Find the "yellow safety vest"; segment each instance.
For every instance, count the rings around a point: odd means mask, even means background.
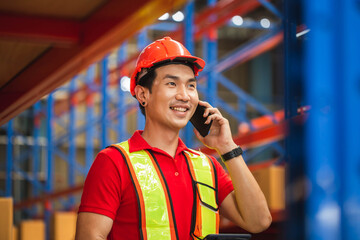
[[[143,240],[179,240],[172,203],[167,184],[163,174],[152,152],[147,150],[142,150],[130,153],[128,140],[122,143],[110,145],[119,151],[125,160],[127,166],[136,192],[139,210],[139,216],[140,238]],[[202,239],[209,234],[217,234],[219,227],[219,216],[217,198],[217,182],[215,168],[211,160],[205,154],[195,151],[198,155],[185,151],[184,155],[191,175],[194,188],[194,200],[193,217],[191,231],[193,239]]]

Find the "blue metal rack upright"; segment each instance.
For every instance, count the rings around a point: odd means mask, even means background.
[[[286,180],[287,197],[286,202],[287,210],[289,217],[285,224],[284,233],[284,239],[301,240],[306,239],[305,234],[305,192],[307,178],[305,170],[304,135],[304,127],[302,123],[299,124],[291,120],[298,115],[297,109],[301,106],[306,105],[303,94],[303,88],[302,47],[303,43],[302,39],[296,38],[296,30],[299,25],[303,24],[301,14],[301,0],[286,0],[284,3],[284,52],[285,97],[285,117],[289,122],[289,134],[285,141],[285,160],[288,165],[287,171],[288,176]]]
[[[6,175],[5,192],[5,196],[10,197],[12,194],[12,181],[13,161],[13,120],[10,120],[7,124],[7,139],[6,158]]]
[[[306,143],[307,175],[311,185],[308,195],[306,211],[306,239],[324,239],[329,240],[334,239],[360,239],[360,174],[359,170],[360,162],[360,111],[360,69],[359,65],[360,45],[360,2],[356,0],[330,1],[321,0],[317,1],[306,0],[304,7],[305,19],[310,31],[305,50],[306,55],[305,59],[306,73],[305,84],[306,98],[312,108],[309,116],[309,120],[306,130]]]

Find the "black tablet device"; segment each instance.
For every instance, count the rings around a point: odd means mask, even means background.
[[[247,240],[251,238],[251,234],[210,234],[206,236],[204,240]]]

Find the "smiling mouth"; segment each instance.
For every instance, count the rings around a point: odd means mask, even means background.
[[[170,109],[175,111],[184,112],[188,111],[188,109],[187,108],[179,107],[170,107]]]

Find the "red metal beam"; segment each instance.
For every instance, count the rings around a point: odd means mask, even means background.
[[[0,22],[3,24],[0,24],[0,37],[13,40],[28,41],[35,42],[48,43],[58,45],[64,45],[75,44],[79,43],[80,29],[80,22],[76,21],[61,19],[38,17],[19,16],[4,14],[0,14]]]
[[[266,128],[254,131],[244,135],[239,136],[234,138],[235,143],[245,149],[257,146],[263,145],[267,143],[273,142],[278,140],[283,139],[287,132],[287,124],[284,120],[284,122],[278,123]],[[200,151],[206,154],[213,155],[217,155],[216,151],[205,147],[200,149]]]
[[[273,123],[264,128],[250,132],[246,134],[240,135],[233,138],[236,144],[241,146],[244,149],[246,149],[264,145],[265,144],[283,139],[287,136],[288,132],[288,119],[278,123]],[[290,120],[295,123],[302,124],[306,121],[308,114],[303,114],[295,117]],[[213,155],[217,155],[217,152],[215,150],[207,148],[208,147],[204,147],[199,150],[206,154]]]
[[[243,16],[255,9],[261,5],[257,0],[223,0],[225,1],[220,1],[215,5],[206,9],[195,16],[194,24],[195,26],[194,39],[197,40],[205,34],[210,32],[212,30],[220,27],[227,23],[233,16],[239,14]],[[182,39],[183,29],[182,27],[169,36],[175,39]]]
[[[146,0],[128,1],[108,0],[102,7],[85,21],[81,26],[81,41],[77,44],[68,48],[58,48],[54,47],[45,53],[36,61],[25,69],[5,86],[0,89],[0,125],[4,124],[12,118],[32,105],[42,97],[63,84],[92,63],[101,59],[104,55],[134,34],[143,27],[152,23],[165,12],[178,7],[183,4],[186,0]]]
[[[259,7],[261,4],[256,0],[241,0],[243,1],[236,0],[231,1],[227,1],[230,3],[226,5],[224,4],[219,4],[213,13],[211,14],[205,19],[196,18],[194,22],[200,26],[196,29],[195,38],[196,39],[200,38],[203,34],[208,33],[212,30],[224,25],[235,15],[241,15],[243,16]]]
[[[49,201],[62,197],[66,197],[70,195],[75,194],[83,190],[83,184],[77,186],[60,191],[52,193],[46,194],[42,196],[37,197],[28,199],[24,201],[19,202],[14,204],[14,209],[16,210],[32,206],[33,205],[40,203],[44,204],[48,201]]]

